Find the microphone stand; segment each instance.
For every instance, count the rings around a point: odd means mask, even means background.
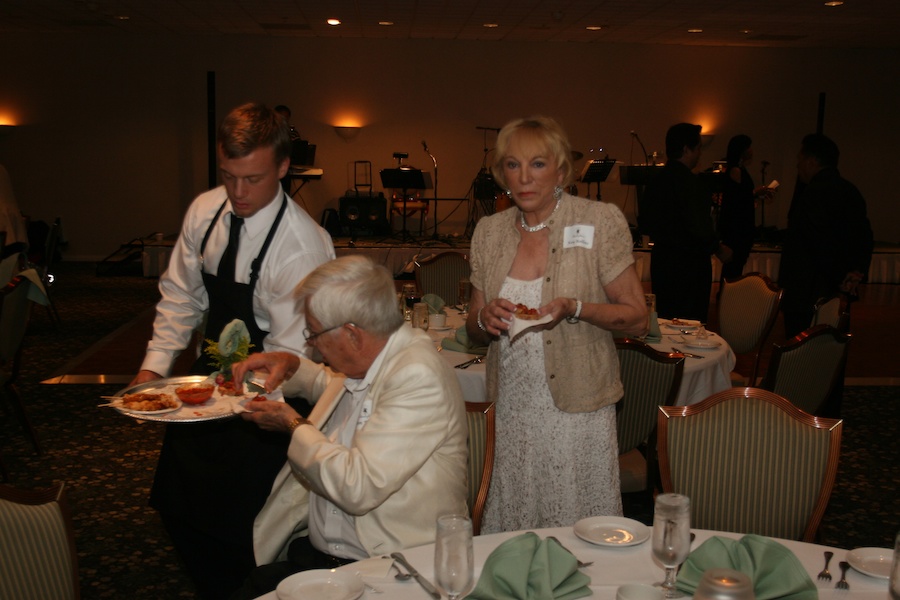
[[[766,200],[765,196],[763,196],[760,203],[761,211],[761,223],[760,227],[761,237],[764,240],[766,236],[765,225],[765,206]],[[766,171],[769,164],[768,161],[761,161],[761,177],[762,185],[766,185]]]
[[[649,156],[644,145],[638,135],[635,131],[630,131],[631,135],[632,135],[642,148],[644,159],[644,164],[649,164]]]
[[[422,143],[424,151],[432,159],[434,174],[433,186],[434,194],[434,229],[432,237],[433,240],[439,240],[438,231],[438,200],[437,202],[438,194],[438,165],[435,156],[429,152],[426,142],[423,139]]]

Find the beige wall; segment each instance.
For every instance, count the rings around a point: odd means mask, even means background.
[[[8,167],[22,210],[38,219],[63,218],[68,259],[95,260],[112,253],[120,244],[155,231],[177,232],[185,206],[207,186],[206,77],[215,71],[218,115],[249,99],[291,105],[299,132],[318,146],[317,163],[326,176],[302,189],[303,203],[316,220],[352,185],[352,161],[370,160],[376,173],[393,165],[392,152],[409,152],[411,164],[428,171],[433,167],[421,144],[424,139],[438,161],[440,197],[464,197],[483,162],[484,137],[476,126],[499,127],[512,118],[537,112],[556,116],[569,132],[574,148],[586,154],[594,147],[627,164],[642,161],[629,131],[637,131],[649,152],[663,152],[665,128],[681,120],[701,123],[716,138],[704,154],[704,166],[723,155],[729,136],[744,132],[754,138],[756,162],[750,169],[759,184],[760,161],[769,160],[768,176],[784,183],[774,204],[766,208],[766,225],[784,226],[795,177],[795,157],[801,137],[815,129],[819,91],[827,94],[825,130],[843,149],[842,172],[863,190],[878,240],[900,242],[900,228],[891,164],[900,122],[896,105],[898,83],[891,68],[900,58],[899,50],[766,49],[546,43],[344,40],[240,37],[168,38],[7,35],[0,39],[0,49],[7,58],[0,69],[0,124],[7,117],[23,125],[0,139],[0,162]],[[633,214],[634,192],[614,176],[602,186],[603,198]],[[364,127],[357,138],[347,143],[331,129],[345,114],[360,118]],[[440,227],[441,233],[464,232],[467,217],[465,204]],[[440,215],[445,217],[453,203],[442,203]]]

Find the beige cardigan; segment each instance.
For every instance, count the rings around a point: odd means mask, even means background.
[[[631,235],[625,218],[616,206],[564,194],[560,207],[548,222],[550,232],[549,253],[542,294],[542,305],[558,297],[577,298],[586,303],[603,303],[609,301],[603,289],[633,263]],[[584,322],[573,324],[562,321],[554,328],[543,331],[545,364],[548,384],[556,407],[566,412],[590,412],[619,401],[623,394],[614,342],[610,332]],[[471,247],[472,285],[483,291],[486,304],[497,297],[514,260],[521,235],[516,225],[520,212],[513,207],[500,213],[481,219],[474,232]],[[490,344],[487,361],[487,393],[489,399],[496,400],[499,380],[499,348],[496,340]]]

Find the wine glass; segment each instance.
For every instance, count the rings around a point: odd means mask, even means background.
[[[467,278],[460,278],[458,285],[458,302],[461,307],[460,314],[464,314],[468,312],[468,306],[470,301],[471,291],[471,281]]]
[[[667,599],[683,597],[682,593],[678,592],[675,586],[676,569],[687,557],[690,552],[690,499],[686,496],[678,494],[661,494],[656,497],[652,538],[652,553],[666,569],[665,581],[659,585],[663,590]]]
[[[439,516],[437,520],[437,528],[435,548],[435,574],[437,583],[447,593],[449,600],[457,600],[468,590],[473,581],[474,567],[474,559],[472,535],[472,523],[468,516],[456,514]]]

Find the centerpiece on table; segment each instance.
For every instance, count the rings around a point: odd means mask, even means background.
[[[245,360],[249,355],[249,351],[254,346],[250,342],[249,332],[244,322],[236,318],[224,327],[217,342],[211,339],[206,339],[206,347],[204,352],[210,359],[209,365],[217,369],[209,376],[214,379],[220,393],[224,395],[237,395],[236,388],[231,369],[233,364]]]

